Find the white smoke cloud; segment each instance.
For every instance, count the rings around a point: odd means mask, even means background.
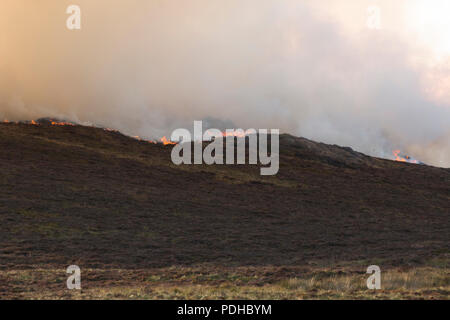
[[[349,146],[371,155],[389,157],[392,149],[400,149],[427,163],[450,167],[449,101],[430,94],[431,83],[449,77],[447,69],[434,65],[432,76],[429,69],[419,60],[429,55],[427,48],[417,46],[402,34],[399,15],[405,4],[403,0],[384,9],[383,29],[376,32],[365,27],[365,1],[347,1],[343,9],[334,1],[254,0],[145,0],[76,0],[82,11],[82,30],[67,31],[65,10],[71,1],[52,1],[1,0],[0,9],[0,117],[17,120],[51,116],[116,128],[129,134],[150,137],[166,135],[178,127],[192,127],[192,120],[208,118],[229,121],[243,128],[279,128],[283,131],[321,141]],[[389,29],[388,21],[396,21],[396,28]]]

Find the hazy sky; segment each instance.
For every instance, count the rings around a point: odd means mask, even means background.
[[[357,150],[376,156],[390,157],[392,149],[399,149],[429,164],[450,167],[450,0],[188,0],[57,0],[1,0],[0,5],[0,119],[19,120],[50,116],[116,128],[128,134],[152,137],[167,135],[176,127],[191,127],[193,120],[215,118],[243,128],[278,128],[282,131],[329,143],[350,146]],[[68,30],[66,9],[72,3],[81,7],[81,30]],[[373,28],[374,8],[380,11],[379,29]]]

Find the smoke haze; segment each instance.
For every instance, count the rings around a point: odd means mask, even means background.
[[[428,164],[450,167],[450,100],[447,93],[450,86],[450,64],[448,59],[433,60],[433,49],[410,35],[404,1],[377,1],[384,14],[382,30],[372,30],[366,27],[366,8],[375,1],[221,0],[127,0],[99,0],[53,1],[2,0],[0,4],[0,116],[9,120],[25,120],[48,116],[118,129],[128,134],[152,138],[170,134],[173,129],[180,127],[192,128],[192,120],[213,119],[243,128],[277,128],[285,132],[323,142],[344,145],[374,156],[392,157],[391,150],[398,149]],[[82,14],[82,30],[66,29],[66,8],[71,4],[80,5]]]

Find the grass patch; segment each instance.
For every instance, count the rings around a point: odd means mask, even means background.
[[[4,295],[0,298],[45,299],[206,299],[210,300],[221,299],[242,299],[246,300],[261,299],[426,299],[448,299],[450,292],[450,274],[448,270],[428,267],[415,268],[405,271],[393,269],[382,273],[382,290],[369,290],[366,286],[367,274],[362,272],[321,270],[317,271],[311,270],[298,277],[285,277],[279,274],[280,269],[254,267],[225,270],[207,267],[191,268],[175,267],[171,268],[147,270],[97,269],[82,270],[82,291],[67,291],[65,282],[67,278],[64,269],[47,269],[0,271],[0,283],[8,283],[8,287],[0,290]]]

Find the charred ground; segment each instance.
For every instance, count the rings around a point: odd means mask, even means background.
[[[450,169],[401,163],[369,157],[347,148],[322,144],[288,135],[280,136],[280,171],[275,177],[260,177],[258,166],[187,166],[174,166],[170,159],[171,147],[139,141],[116,132],[85,126],[55,126],[43,123],[38,125],[8,123],[0,125],[0,270],[24,270],[40,267],[62,269],[73,263],[85,268],[118,269],[145,269],[175,266],[192,267],[200,265],[219,266],[226,268],[252,267],[359,266],[379,263],[386,268],[395,267],[426,266],[432,261],[447,261],[450,247]]]

